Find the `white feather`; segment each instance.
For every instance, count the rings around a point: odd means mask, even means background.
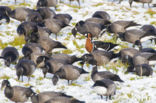
[[[155,36],[148,36],[141,38],[140,42],[141,41],[142,42],[146,41],[150,39],[156,38]]]
[[[94,89],[94,90],[97,94],[102,95],[106,94],[107,90],[107,88],[99,86],[95,86]]]
[[[154,61],[149,61],[150,66],[151,65],[155,65],[156,64],[156,60],[152,60]]]

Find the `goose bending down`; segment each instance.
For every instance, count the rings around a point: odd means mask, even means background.
[[[88,32],[87,37],[85,47],[88,52],[91,53],[91,52],[100,48],[105,49],[103,50],[109,51],[115,47],[119,45],[118,44],[114,44],[110,42],[94,41],[92,41],[92,35],[89,33]]]
[[[72,64],[78,61],[81,61],[83,59],[81,58],[80,58],[75,55],[71,55],[60,53],[58,54],[54,54],[51,56],[53,59],[57,59],[67,64]]]
[[[103,97],[104,96],[106,96],[106,102],[108,98],[111,99],[111,97],[115,95],[116,93],[116,86],[114,82],[112,80],[108,79],[102,79],[104,80],[100,80],[96,81],[92,87],[94,88],[95,92],[97,92],[97,94],[101,96],[101,100]]]
[[[23,80],[23,76],[28,76],[28,77],[30,81],[30,77],[34,72],[36,68],[36,67],[33,61],[25,59],[20,59],[22,60],[19,60],[18,64],[16,66],[16,74],[18,78],[19,81],[20,77],[22,77],[22,82]]]
[[[135,66],[143,64],[155,65],[156,64],[155,60],[156,62],[156,53],[145,52],[141,52],[137,54],[133,57],[133,62],[134,66]]]
[[[141,41],[142,42],[152,38],[156,38],[156,35],[154,34],[148,33],[155,30],[151,28],[152,29],[135,29],[125,30],[127,31],[123,33],[119,33],[119,38],[124,41],[131,43],[133,43],[135,45],[139,46],[139,49],[142,49]]]
[[[109,63],[109,61],[119,56],[117,55],[119,54],[116,54],[111,51],[111,52],[99,50],[95,50],[89,54],[85,54],[81,57],[83,60],[83,62],[88,62],[89,64],[101,66],[102,65],[107,65],[105,64]]]
[[[134,68],[138,66],[139,65],[146,64],[151,65],[155,65],[156,64],[155,60],[156,62],[156,54],[155,53],[145,52],[139,52],[139,53],[135,55],[132,59],[132,60],[130,64],[132,65],[129,66],[127,71],[129,72],[133,72],[136,70]],[[146,65],[145,67],[147,67]]]
[[[54,16],[53,18],[49,18],[44,20],[44,25],[45,25],[45,27],[47,27],[50,31],[56,35],[56,39],[57,39],[57,35],[64,27],[69,26],[67,23],[71,21],[69,20],[70,18],[68,19],[68,18],[63,18],[63,17]],[[56,17],[54,18],[54,17]],[[61,20],[60,19],[61,18]],[[65,21],[64,21],[65,20]]]
[[[140,76],[149,76],[153,74],[153,70],[150,65],[146,64],[143,64],[135,66],[135,73]]]
[[[62,66],[66,64],[66,63],[61,60],[57,59],[54,59],[52,58],[48,60],[45,62],[45,67],[43,68],[42,69],[44,76],[45,77],[47,73],[50,73],[55,74]]]
[[[11,63],[16,63],[17,59],[18,61],[19,54],[16,48],[14,47],[8,47],[4,48],[1,54],[1,57],[0,58],[4,59],[5,63],[5,65],[9,67]]]
[[[34,39],[33,36],[34,35],[35,36],[38,31],[38,27],[36,23],[32,22],[24,22],[20,24],[17,28],[17,33],[20,35],[24,35],[25,36],[25,40],[28,42],[32,41]]]
[[[22,49],[22,52],[25,58],[26,57],[28,59],[32,58],[31,57],[31,54],[34,53],[42,53],[43,49],[42,48],[39,44],[35,43],[28,43],[24,45]]]
[[[54,74],[56,73],[54,72],[57,72],[63,65],[68,64],[73,64],[75,62],[83,60],[82,59],[77,57],[74,55],[71,56],[66,54],[53,54],[50,59],[45,62],[45,66],[46,67],[42,68],[44,76],[44,78],[47,72]]]
[[[40,26],[44,26],[42,22],[43,22],[42,16],[41,16],[39,12],[35,11],[34,12],[30,12],[27,16],[26,20],[25,21],[31,22],[35,22],[36,23]]]
[[[53,49],[58,48],[62,48],[66,49],[68,48],[64,46],[61,42],[50,39],[52,38],[46,37],[41,37],[43,38],[39,38],[38,42],[45,51],[47,53],[51,53]],[[48,45],[47,46],[47,44],[48,44]]]
[[[94,66],[92,71],[91,76],[92,80],[95,82],[98,80],[107,79],[111,79],[109,80],[115,81],[124,82],[123,79],[122,81],[118,75],[108,71],[104,71],[98,72],[97,67],[98,66]]]
[[[44,103],[49,100],[53,98],[60,97],[72,97],[60,92],[46,91],[44,92],[42,92],[38,94],[34,93],[33,94],[31,97],[31,102],[34,103]]]
[[[77,80],[80,76],[82,74],[89,73],[87,72],[83,69],[72,65],[65,65],[63,66],[55,73],[53,78],[52,79],[53,84],[56,85],[58,81],[59,78],[68,80],[68,85],[69,83],[70,79],[72,83],[73,80]]]
[[[11,86],[9,81],[7,80],[3,80],[2,83],[1,89],[2,88],[6,87],[5,88],[4,93],[6,97],[10,100],[16,102],[14,103],[22,102],[23,103],[28,101],[29,97],[31,97],[33,93],[33,91],[30,86],[29,88],[18,86]]]
[[[120,33],[124,33],[128,27],[137,26],[141,25],[139,24],[137,24],[137,23],[133,21],[129,21],[119,20],[120,21],[116,21],[112,23],[107,27],[107,31],[110,33],[116,33],[114,34]]]
[[[131,68],[134,68],[133,60],[134,58],[138,58],[138,60],[135,61],[139,61],[139,59],[138,55],[139,57],[140,53],[142,54],[143,53],[144,55],[144,52],[146,56],[146,53],[149,54],[153,53],[151,54],[156,53],[156,51],[154,49],[150,48],[144,48],[139,51],[139,50],[132,48],[125,48],[121,50],[120,49],[119,56],[119,57],[123,63],[128,63],[129,65],[127,72],[131,72],[134,70]],[[138,64],[138,65],[146,63],[148,63],[144,61],[144,58],[142,62],[141,60],[141,63],[137,63],[138,62],[134,63],[137,65]]]
[[[120,49],[119,56],[119,57],[123,64],[124,62],[125,64],[128,63],[129,65],[133,65],[132,60],[132,59],[135,55],[139,53],[139,50],[132,48],[125,48],[121,50]]]
[[[103,34],[102,30],[106,27],[96,23],[83,21],[82,20],[78,22],[72,30],[72,33],[75,38],[77,32],[78,32],[83,35],[85,35],[87,33],[91,33],[92,35],[92,37],[97,37],[97,38]]]
[[[42,53],[32,53],[30,57],[30,60],[33,61],[38,68],[43,68],[45,66],[45,62],[50,59],[48,58],[50,57],[46,57],[48,56]]]
[[[58,97],[51,99],[44,103],[86,103],[83,101],[81,101],[72,97]]]
[[[11,11],[11,8],[10,8],[6,6],[0,6],[0,20],[1,20],[4,19],[5,19],[8,24],[10,22],[10,18],[9,15]],[[0,25],[2,22],[0,21]]]

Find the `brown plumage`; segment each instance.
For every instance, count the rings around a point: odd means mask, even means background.
[[[38,42],[41,46],[47,53],[51,53],[53,49],[58,48],[62,48],[67,49],[61,42],[50,39],[52,38],[47,37],[44,37],[40,38]],[[47,46],[47,44],[48,44],[48,45]]]
[[[93,51],[94,47],[91,40],[91,34],[89,33],[87,38],[86,41],[85,47],[88,52],[91,53]]]
[[[11,86],[8,80],[3,80],[1,88],[4,88],[5,87],[4,93],[6,97],[12,101],[17,102],[15,103],[20,102],[27,102],[29,98],[33,93],[33,91],[30,86],[29,88],[18,86]]]

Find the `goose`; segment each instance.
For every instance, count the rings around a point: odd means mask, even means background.
[[[50,59],[49,58],[48,56],[47,58],[47,55],[43,53],[31,53],[30,60],[33,61],[38,68],[44,68],[45,66],[45,62]]]
[[[47,27],[50,31],[56,35],[56,40],[57,38],[57,34],[65,27],[70,25],[66,24],[66,21],[61,20],[57,19],[56,20],[53,16],[53,18],[49,18],[44,20],[44,24],[46,28]],[[67,18],[67,22],[70,22],[68,20]]]
[[[78,22],[72,30],[72,33],[75,38],[77,32],[78,32],[83,35],[88,34],[86,33],[91,33],[92,35],[92,37],[97,37],[97,38],[103,34],[102,30],[106,27],[101,26],[101,25],[96,23],[83,21],[82,20]]]
[[[69,97],[58,97],[51,99],[44,103],[86,103],[83,101],[81,101],[77,99]]]
[[[92,87],[94,88],[95,92],[97,92],[97,94],[101,96],[101,100],[103,97],[104,96],[106,96],[106,102],[108,98],[111,99],[113,95],[114,96],[116,93],[116,86],[114,82],[112,80],[108,79],[104,79],[102,80],[97,80]]]
[[[56,10],[56,6],[58,2],[58,0],[38,0],[37,4],[37,8],[44,7],[54,7]]]
[[[0,58],[4,59],[5,63],[5,65],[9,67],[11,63],[16,63],[17,59],[18,61],[19,54],[16,48],[14,47],[8,47],[4,48],[1,54],[1,57]]]
[[[149,76],[153,74],[153,70],[150,65],[146,64],[141,64],[136,66],[135,67],[135,73],[140,76]]]
[[[109,64],[109,61],[119,56],[117,55],[119,54],[116,54],[111,51],[110,52],[101,50],[95,50],[89,54],[85,54],[81,57],[83,60],[83,62],[86,62],[93,65],[99,65],[97,66],[106,65],[108,62]]]
[[[66,64],[64,61],[57,59],[52,58],[46,61],[45,62],[45,67],[43,68],[42,69],[44,76],[45,78],[47,73],[55,74],[60,68]]]
[[[45,51],[47,53],[51,53],[53,49],[57,48],[61,48],[66,49],[68,48],[61,43],[62,42],[56,41],[48,37],[41,37],[43,38],[39,38],[38,42]],[[48,45],[47,46],[47,44],[48,44]]]
[[[29,13],[35,12],[35,10],[23,7],[19,7],[17,8],[16,8],[10,12],[9,16],[12,18],[22,22],[22,21],[26,21],[27,18]]]
[[[44,76],[44,78],[47,72],[50,73],[55,74],[55,72],[57,72],[63,65],[68,64],[73,64],[75,62],[83,60],[82,59],[77,57],[74,55],[71,56],[66,54],[53,54],[50,59],[45,62],[45,66],[46,67],[42,68]]]
[[[39,12],[43,20],[50,18],[52,18],[56,15],[55,11],[54,11],[51,9],[47,7],[41,7],[43,8],[39,8],[35,11]]]
[[[109,26],[108,24],[107,31],[110,33],[116,33],[114,34],[120,33],[124,33],[128,27],[136,26],[140,26],[141,25],[133,21],[119,20],[117,21],[112,22]]]
[[[103,50],[109,51],[115,47],[119,45],[118,44],[114,44],[110,42],[94,41],[92,41],[92,35],[89,33],[88,32],[87,37],[85,47],[88,52],[91,53],[91,52],[100,48],[105,49]]]
[[[27,16],[25,21],[30,22],[34,22],[38,24],[36,25],[43,26],[44,26],[42,22],[43,22],[42,16],[41,16],[39,12],[35,11],[34,12],[30,12]]]
[[[27,80],[30,80],[30,77],[34,72],[36,68],[35,63],[33,61],[25,59],[20,59],[22,60],[19,60],[18,64],[16,66],[16,74],[18,78],[19,81],[20,77],[22,77],[22,82],[23,80],[23,76],[28,76],[29,79]]]
[[[8,80],[4,80],[3,79],[1,88],[3,89],[5,87],[4,93],[7,98],[12,101],[16,103],[20,102],[24,102],[23,103],[28,101],[29,97],[31,97],[32,93],[33,95],[33,91],[32,88],[31,90],[32,86],[28,87],[29,88],[18,86],[11,86],[9,81]]]
[[[106,20],[110,20],[111,18],[109,14],[107,12],[103,11],[97,11],[91,16],[93,17],[100,18]]]
[[[17,28],[17,33],[20,35],[24,35],[25,36],[25,40],[28,42],[33,39],[32,36],[33,35],[37,33],[38,32],[38,28],[36,23],[32,22],[24,22],[20,24]]]
[[[127,30],[123,33],[117,33],[119,34],[119,38],[124,41],[131,43],[133,43],[133,46],[137,45],[139,48],[140,49],[142,49],[142,45],[141,42],[148,41],[146,40],[153,38],[151,39],[156,38],[155,35],[156,34],[150,34],[149,31],[153,31],[153,29],[149,29],[145,30],[141,29],[129,29],[131,30]]]
[[[80,76],[82,74],[89,73],[87,72],[83,69],[72,65],[67,64],[67,65],[62,66],[54,75],[52,79],[53,84],[56,85],[58,81],[59,78],[68,80],[68,85],[71,80],[71,84],[73,80],[77,80]]]
[[[102,28],[105,28],[112,23],[108,20],[106,20],[101,18],[91,17],[93,18],[89,18],[84,21],[87,22],[88,22],[100,24],[102,26],[104,27]]]
[[[69,25],[70,21],[72,20],[72,16],[71,15],[66,13],[67,14],[65,14],[61,13],[63,14],[58,14],[54,15],[54,17],[53,18],[61,21],[62,22],[64,23],[62,24]]]
[[[153,0],[133,0],[129,0],[129,4],[131,8],[132,6],[133,1],[135,2],[139,2],[143,4],[143,8],[144,7],[144,3],[147,3],[149,8],[150,8],[150,2],[151,4]]]
[[[45,91],[38,94],[34,93],[33,94],[31,97],[31,102],[34,103],[44,103],[49,100],[53,98],[60,97],[72,97],[60,92],[49,91]]]
[[[113,73],[109,71],[104,71],[98,72],[97,67],[98,66],[93,66],[92,72],[91,73],[91,77],[94,82],[96,82],[98,80],[107,79],[111,79],[109,80],[115,81],[124,82],[124,81],[120,79],[120,77],[116,74]]]
[[[133,57],[133,62],[134,66],[140,65],[143,64],[155,65],[156,64],[155,59],[156,61],[156,53],[145,52],[141,52],[137,54]]]
[[[78,61],[81,61],[83,59],[81,58],[80,58],[75,55],[70,55],[62,53],[57,53],[59,54],[54,54],[51,56],[53,59],[57,59],[63,61],[63,62],[68,64],[72,64]]]
[[[0,20],[1,20],[5,19],[8,24],[10,22],[10,18],[9,15],[11,11],[11,10],[12,9],[7,6],[0,6]],[[0,21],[0,24],[2,24],[2,21]]]
[[[30,57],[32,53],[42,53],[43,49],[42,48],[39,44],[35,43],[27,43],[23,46],[22,51],[22,52],[24,56],[25,57],[29,59],[32,58]]]

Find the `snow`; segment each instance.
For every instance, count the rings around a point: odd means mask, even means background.
[[[156,99],[156,90],[155,92],[156,86],[156,68],[153,66],[154,71],[153,75],[149,77],[140,77],[136,75],[131,73],[125,74],[126,68],[122,67],[118,68],[117,66],[118,71],[117,72],[110,68],[110,72],[116,73],[126,82],[120,83],[116,82],[117,87],[117,91],[115,95],[112,100],[105,101],[105,99],[102,100],[91,87],[94,83],[90,78],[90,74],[81,75],[79,79],[73,82],[77,85],[68,85],[66,80],[59,80],[56,86],[53,85],[51,79],[53,75],[49,74],[46,75],[46,78],[42,78],[43,76],[41,69],[37,68],[33,75],[35,76],[31,78],[30,82],[28,82],[28,78],[24,77],[24,82],[18,82],[15,70],[15,65],[11,65],[10,67],[6,67],[3,60],[0,60],[0,85],[4,76],[8,76],[10,78],[9,80],[12,86],[17,85],[24,86],[28,84],[32,85],[34,91],[56,91],[63,92],[87,103],[155,103]],[[133,20],[141,25],[145,24],[149,24],[154,21],[156,21],[156,13],[152,16],[145,12],[149,10],[147,5],[145,3],[145,8],[142,8],[142,3],[133,3],[132,8],[129,7],[128,0],[123,0],[121,4],[118,4],[118,0],[107,0],[87,0],[81,1],[81,9],[68,7],[69,1],[65,0],[64,3],[59,3],[58,6],[59,11],[55,11],[58,13],[68,13],[72,15],[73,19],[70,24],[75,23],[80,20],[84,20],[92,16],[93,13],[98,10],[102,10],[108,12],[111,16],[111,21],[120,20]],[[64,43],[67,47],[73,51],[72,55],[73,53],[80,57],[82,54],[76,47],[73,43],[75,39],[78,44],[80,46],[85,44],[85,39],[77,39],[81,36],[77,36],[76,39],[72,35],[68,35],[71,31],[72,27],[68,27],[61,30],[59,37],[58,35],[58,40]],[[10,24],[4,24],[0,25],[0,39],[3,43],[8,42],[14,40],[14,36],[17,35],[16,29],[20,22],[13,19],[12,18]],[[0,103],[13,103],[4,96],[4,91],[0,89]],[[14,0],[1,0],[0,5],[7,5],[11,6],[14,5]],[[34,8],[38,0],[26,0],[26,4],[30,4],[29,8]],[[151,47],[155,48],[155,44],[148,41],[142,44],[145,47]],[[84,69],[91,72],[92,66],[87,67],[85,64]],[[105,33],[100,40],[104,40],[104,38],[111,38]],[[98,71],[104,71],[107,69],[104,67],[98,67],[101,69]],[[22,0],[17,0],[17,5],[23,2]],[[79,4],[75,1],[70,4],[73,5],[77,5]],[[118,41],[122,46],[125,42]],[[149,8],[152,10],[156,12],[156,8]],[[22,55],[21,50],[18,46],[21,57]],[[12,34],[11,35],[7,35],[6,31]],[[50,38],[56,38],[53,34]],[[87,53],[83,47],[81,50]],[[103,5],[95,6],[100,3]],[[64,39],[68,37],[69,41]],[[133,45],[129,44],[127,45],[131,47]],[[31,103],[30,99],[29,101],[25,103]],[[154,3],[156,3],[156,0],[153,0]],[[55,51],[61,51],[60,49]],[[0,54],[2,50],[1,48]],[[76,63],[73,65],[77,65]],[[108,65],[108,67],[112,64]]]

